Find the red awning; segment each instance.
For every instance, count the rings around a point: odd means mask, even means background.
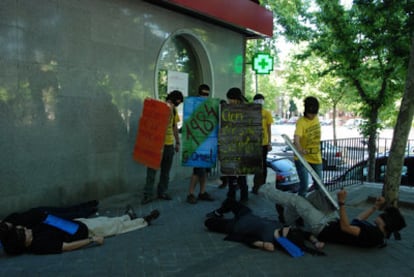
[[[240,31],[250,37],[271,37],[273,34],[273,16],[272,12],[259,5],[255,1],[247,0],[147,0],[150,2],[165,5],[178,11],[184,12],[197,17],[201,17],[210,20],[215,23],[229,27],[238,31]]]

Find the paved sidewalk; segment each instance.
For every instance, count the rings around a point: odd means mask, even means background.
[[[384,249],[362,249],[330,244],[325,247],[326,257],[318,257],[307,254],[303,257],[295,259],[280,251],[271,253],[249,248],[241,244],[222,240],[224,235],[207,232],[203,225],[206,213],[219,206],[228,190],[218,188],[218,182],[214,179],[209,180],[208,190],[217,200],[213,202],[200,202],[194,206],[185,202],[189,182],[189,178],[172,183],[170,192],[173,197],[171,201],[158,200],[143,206],[139,204],[140,196],[136,194],[122,194],[101,201],[99,214],[112,216],[123,214],[126,203],[130,203],[135,207],[137,214],[145,215],[153,209],[159,209],[162,215],[149,227],[115,237],[106,239],[104,246],[93,246],[83,249],[58,255],[37,256],[33,255],[24,255],[16,257],[8,257],[0,249],[0,276],[155,276],[412,276],[414,269],[413,257],[414,249],[414,236],[413,232],[414,214],[409,205],[404,205],[402,211],[407,221],[408,227],[401,232],[402,241],[391,239]],[[359,212],[370,205],[368,198],[379,194],[381,188],[374,184],[368,184],[358,187],[347,188],[349,195],[347,203],[350,217],[356,216]],[[257,214],[276,220],[274,204],[251,193],[248,204]],[[405,203],[414,203],[414,189],[401,189],[401,200]]]

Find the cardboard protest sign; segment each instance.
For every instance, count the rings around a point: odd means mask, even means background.
[[[262,166],[262,125],[261,104],[231,104],[229,105],[222,105],[221,109],[220,120],[219,143],[219,155],[221,171],[222,175],[240,175],[253,174],[261,170]]]
[[[139,122],[138,130],[133,155],[134,160],[147,166],[154,169],[159,169],[160,167],[166,132],[171,114],[172,113],[170,107],[164,102],[155,99],[147,98],[144,102],[143,112]]]
[[[183,166],[210,168],[215,166],[217,159],[218,131],[219,103],[219,99],[200,97],[187,97],[184,102],[184,120],[182,130],[182,156],[181,161]]]

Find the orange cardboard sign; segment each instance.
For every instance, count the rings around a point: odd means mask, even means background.
[[[155,99],[147,98],[144,102],[143,112],[139,122],[138,130],[133,155],[134,160],[147,166],[154,169],[159,169],[160,167],[166,132],[168,126],[171,113],[170,107],[164,102]]]

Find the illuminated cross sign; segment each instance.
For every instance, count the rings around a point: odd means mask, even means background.
[[[273,69],[273,58],[270,54],[264,53],[256,53],[253,58],[253,69],[256,73],[257,74],[269,74]]]

